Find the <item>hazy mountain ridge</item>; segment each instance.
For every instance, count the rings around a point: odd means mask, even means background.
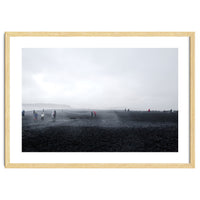
[[[67,109],[71,108],[69,105],[61,104],[43,103],[36,103],[34,104],[22,104],[22,109],[25,110],[34,110],[49,109]]]

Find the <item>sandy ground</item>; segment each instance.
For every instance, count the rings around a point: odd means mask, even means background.
[[[45,119],[41,120],[39,116],[38,120],[34,120],[32,112],[26,112],[24,117],[22,119],[22,151],[25,152],[178,152],[178,113],[158,112],[138,112],[130,111],[132,112],[116,111],[97,111],[97,117],[91,119],[90,112],[92,111],[79,111],[61,110],[57,112],[57,116],[55,121],[51,119],[51,111],[45,111]],[[37,111],[40,116],[41,111]]]

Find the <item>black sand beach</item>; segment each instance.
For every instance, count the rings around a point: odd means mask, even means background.
[[[32,112],[28,111],[22,119],[22,151],[25,152],[178,152],[178,112],[137,112],[132,111],[128,112],[120,111],[97,111],[97,115],[96,118],[90,118],[90,111],[86,111],[58,110],[55,122],[51,118],[51,111],[45,111],[45,118],[43,122],[38,116],[38,120],[34,122]],[[40,117],[41,111],[37,111]]]

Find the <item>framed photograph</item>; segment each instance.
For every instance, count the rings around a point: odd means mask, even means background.
[[[12,168],[195,168],[195,138],[194,134],[195,102],[195,79],[195,32],[190,32],[6,32],[5,37],[5,168]]]

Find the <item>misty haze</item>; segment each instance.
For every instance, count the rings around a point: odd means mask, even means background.
[[[28,49],[23,49],[22,56],[22,71],[23,75],[22,86],[22,92],[23,104],[38,103],[61,104],[65,104],[73,108],[80,108],[111,109],[128,107],[135,110],[145,110],[148,108],[155,110],[178,109],[178,49],[158,48],[160,49],[140,49],[122,48],[114,49],[110,48],[102,49],[92,49],[88,48],[82,49],[41,49],[32,48]]]
[[[47,48],[23,48],[22,53],[22,150],[24,152],[178,152],[178,48]]]

